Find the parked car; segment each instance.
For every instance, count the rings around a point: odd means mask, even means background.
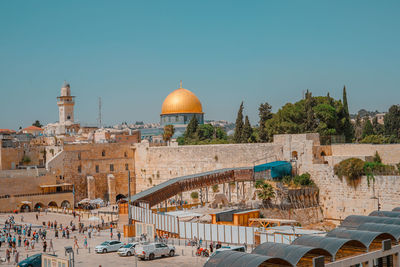
[[[167,245],[162,243],[151,243],[149,244],[140,244],[136,245],[135,250],[136,255],[142,260],[147,260],[145,259],[151,260],[155,259],[157,257],[168,256],[173,257],[175,254],[175,250],[176,250],[174,246]]]
[[[113,240],[109,240],[111,241],[106,241],[95,247],[95,252],[98,253],[103,253],[119,251],[117,250],[123,246],[123,243],[119,241]]]
[[[39,254],[35,254],[29,257],[24,260],[20,261],[17,266],[20,267],[40,267],[42,266],[41,257],[42,254],[40,252]]]
[[[129,243],[121,247],[117,252],[119,256],[130,256],[135,254],[135,247],[138,243],[136,242],[134,243]]]

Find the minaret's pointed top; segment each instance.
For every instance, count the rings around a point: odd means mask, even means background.
[[[180,88],[184,88],[182,86],[182,80],[180,80]]]

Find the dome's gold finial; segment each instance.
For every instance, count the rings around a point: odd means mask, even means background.
[[[182,80],[180,80],[180,88],[184,88],[182,86]]]

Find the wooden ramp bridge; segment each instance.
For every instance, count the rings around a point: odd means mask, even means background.
[[[189,191],[208,187],[219,184],[235,182],[254,181],[254,167],[243,167],[241,168],[232,168],[222,169],[174,178],[134,195],[130,197],[131,203],[140,202],[148,202],[150,207],[151,207],[163,202],[174,196],[186,191]]]

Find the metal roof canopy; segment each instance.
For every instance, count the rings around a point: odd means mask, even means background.
[[[327,233],[327,237],[333,237],[350,239],[359,241],[362,243],[369,249],[371,245],[375,240],[382,241],[386,239],[390,239],[395,242],[397,241],[395,237],[392,235],[388,233],[372,231],[355,230],[351,230],[343,228],[337,228]],[[379,245],[381,245],[381,242],[379,242]]]
[[[372,212],[367,216],[387,217],[398,218],[400,218],[400,212],[398,211],[380,211],[376,210]]]
[[[278,264],[281,266],[294,266],[283,259],[279,258],[266,256],[255,254],[251,254],[243,252],[231,251],[223,251],[218,253],[213,256],[205,263],[204,267],[257,267],[263,263]]]
[[[290,263],[295,267],[299,261],[304,257],[310,256],[315,257],[323,255],[328,260],[332,259],[332,254],[324,248],[307,246],[301,245],[290,245],[281,243],[265,242],[256,247],[251,254],[256,254],[279,258],[283,259]]]
[[[389,224],[400,225],[400,218],[381,217],[375,216],[370,216],[354,215],[350,215],[343,220],[340,226],[345,228],[352,229],[357,229],[361,224],[368,223],[378,223]]]
[[[275,162],[271,162],[254,166],[254,172],[260,172],[268,170],[271,170],[271,177],[273,178],[282,177],[286,175],[290,175],[292,170],[292,167],[290,162],[286,161],[273,161]]]
[[[331,254],[333,259],[336,259],[336,255],[341,249],[348,248],[352,248],[355,252],[359,252],[356,250],[361,250],[366,253],[367,247],[362,243],[360,241],[342,238],[328,237],[317,236],[309,235],[303,235],[294,240],[291,244],[297,245],[301,245],[313,247],[317,248],[321,248],[327,251]]]
[[[365,224],[361,224],[357,229],[359,230],[370,231],[376,231],[388,233],[392,235],[397,240],[399,240],[400,238],[400,226],[398,225],[389,224],[375,223],[363,223]]]
[[[174,178],[129,197],[132,202],[143,201],[148,201],[151,207],[173,196],[183,192],[223,183],[237,181],[253,181],[253,171],[252,167],[244,167],[240,168],[229,168],[185,176]]]
[[[397,207],[392,210],[393,211],[400,211],[400,207]]]

